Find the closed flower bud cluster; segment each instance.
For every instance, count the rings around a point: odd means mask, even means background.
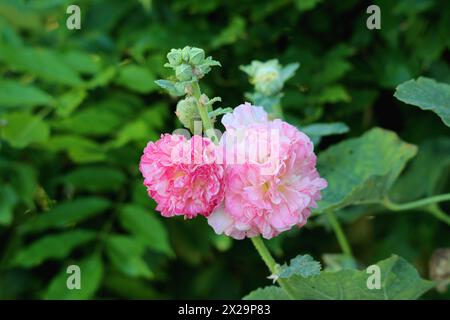
[[[194,132],[194,121],[201,121],[199,113],[197,107],[197,103],[194,97],[189,96],[179,101],[176,108],[176,114],[183,126],[187,128],[192,132]]]
[[[181,82],[188,82],[197,80],[201,78],[210,71],[212,66],[220,66],[219,62],[215,61],[210,57],[205,58],[205,53],[203,49],[199,48],[186,46],[182,49],[172,49],[167,55],[168,62],[164,66],[174,69],[176,79]]]

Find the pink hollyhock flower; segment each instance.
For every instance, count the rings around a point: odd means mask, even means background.
[[[262,107],[257,106],[253,106],[249,103],[245,103],[235,108],[232,113],[228,113],[223,116],[221,121],[227,130],[243,128],[252,125],[259,123],[264,123],[268,122],[268,116]]]
[[[310,208],[316,207],[316,201],[320,199],[320,190],[327,186],[327,182],[320,177],[316,169],[316,157],[313,151],[313,144],[307,136],[291,125],[278,119],[271,121],[267,121],[267,115],[262,108],[245,104],[239,106],[230,114],[225,115],[222,122],[227,130],[222,137],[221,141],[226,165],[225,183],[225,199],[224,204],[216,209],[208,218],[208,222],[219,235],[223,233],[236,239],[256,236],[260,234],[265,238],[269,239],[295,226],[302,227],[310,215]]]
[[[207,216],[222,202],[224,191],[223,179],[224,175],[224,167],[216,162],[218,148],[208,139],[200,136],[193,136],[189,141],[182,135],[163,134],[157,142],[149,142],[145,149],[140,162],[140,170],[144,178],[144,184],[150,197],[157,202],[156,210],[160,211],[163,216],[168,217],[179,215],[183,215],[187,218],[192,218],[199,214]]]

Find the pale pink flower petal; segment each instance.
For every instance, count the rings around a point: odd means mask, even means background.
[[[262,107],[253,106],[249,103],[245,103],[238,106],[234,109],[232,113],[228,113],[223,116],[221,122],[225,126],[226,130],[235,129],[242,126],[245,126],[256,123],[264,123],[268,121],[268,116]]]

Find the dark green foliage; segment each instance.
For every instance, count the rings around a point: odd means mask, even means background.
[[[415,211],[391,212],[379,205],[387,194],[400,202],[449,192],[449,164],[448,91],[450,80],[450,2],[446,0],[409,1],[376,0],[382,15],[381,30],[366,29],[366,9],[372,2],[361,1],[289,0],[258,1],[144,0],[77,0],[82,12],[81,30],[66,30],[68,0],[1,0],[0,13],[0,298],[66,299],[117,298],[241,298],[256,288],[270,286],[269,273],[248,241],[237,241],[215,235],[204,219],[163,219],[154,209],[156,204],[148,198],[137,166],[145,143],[182,126],[175,119],[176,100],[162,93],[154,79],[170,79],[171,70],[163,67],[170,48],[201,47],[223,66],[213,68],[201,83],[209,97],[220,96],[215,108],[234,107],[244,101],[245,93],[254,91],[241,67],[257,60],[278,59],[281,64],[300,63],[300,67],[284,86],[282,101],[285,119],[311,135],[319,158],[319,170],[331,179],[318,211],[335,207],[359,265],[370,265],[382,259],[383,268],[397,267],[390,280],[392,297],[415,298],[432,286],[420,278],[410,264],[417,268],[422,278],[428,278],[428,262],[435,249],[450,246],[449,226],[434,217],[440,211],[450,212],[448,203]],[[316,259],[324,254],[341,252],[324,216],[313,216],[303,229],[289,231],[267,242],[279,262],[307,253]],[[67,265],[78,264],[84,271],[86,287],[79,291],[68,291],[65,286]],[[348,270],[303,281],[298,287],[327,280],[336,282],[365,276],[364,271]],[[287,298],[278,287],[267,287],[248,297]],[[416,281],[405,296],[400,295],[404,270]],[[362,291],[360,282],[342,296],[332,290],[327,297],[353,297]],[[158,82],[175,95],[184,95],[170,81]],[[431,291],[424,298],[450,298],[450,294]],[[442,91],[435,100],[429,100],[429,91],[436,87]],[[297,297],[315,299],[314,293],[303,289]],[[425,96],[416,93],[417,87],[424,87]],[[297,275],[291,281],[303,280]]]

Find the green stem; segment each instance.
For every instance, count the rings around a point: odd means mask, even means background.
[[[256,237],[252,237],[251,239],[255,247],[262,259],[265,263],[269,269],[272,274],[275,274],[277,270],[276,269],[276,262],[272,256],[263,242],[263,240],[258,236]]]
[[[265,245],[261,237],[257,236],[258,237],[252,237],[251,240],[262,259],[265,263],[269,270],[273,274],[277,274],[277,264],[276,262]],[[278,278],[277,281],[281,287],[292,300],[295,300],[295,296],[292,291],[287,282],[283,279]]]
[[[193,82],[192,85],[192,95],[196,100],[197,104],[197,108],[199,112],[202,122],[204,130],[204,131],[208,137],[209,138],[210,138],[212,142],[217,144],[219,140],[218,139],[217,135],[215,133],[214,128],[208,114],[208,111],[205,105],[204,105],[200,102],[201,92],[198,82]]]
[[[427,206],[436,203],[446,201],[450,201],[450,194],[441,194],[443,195],[438,195],[427,198],[422,199],[402,204],[397,204],[386,198],[380,203],[390,210],[395,211],[402,211],[414,209]]]
[[[448,215],[443,211],[435,204],[434,204],[427,207],[427,211],[439,220],[445,223],[450,226],[450,216]]]
[[[339,244],[344,254],[351,257],[353,256],[351,248],[345,235],[340,225],[333,212],[333,211],[329,210],[325,212],[327,213],[326,214],[329,222],[332,227],[337,238]]]
[[[275,104],[272,108],[273,108],[273,114],[275,118],[278,118],[283,119],[284,117],[284,115],[281,104],[279,103]]]

